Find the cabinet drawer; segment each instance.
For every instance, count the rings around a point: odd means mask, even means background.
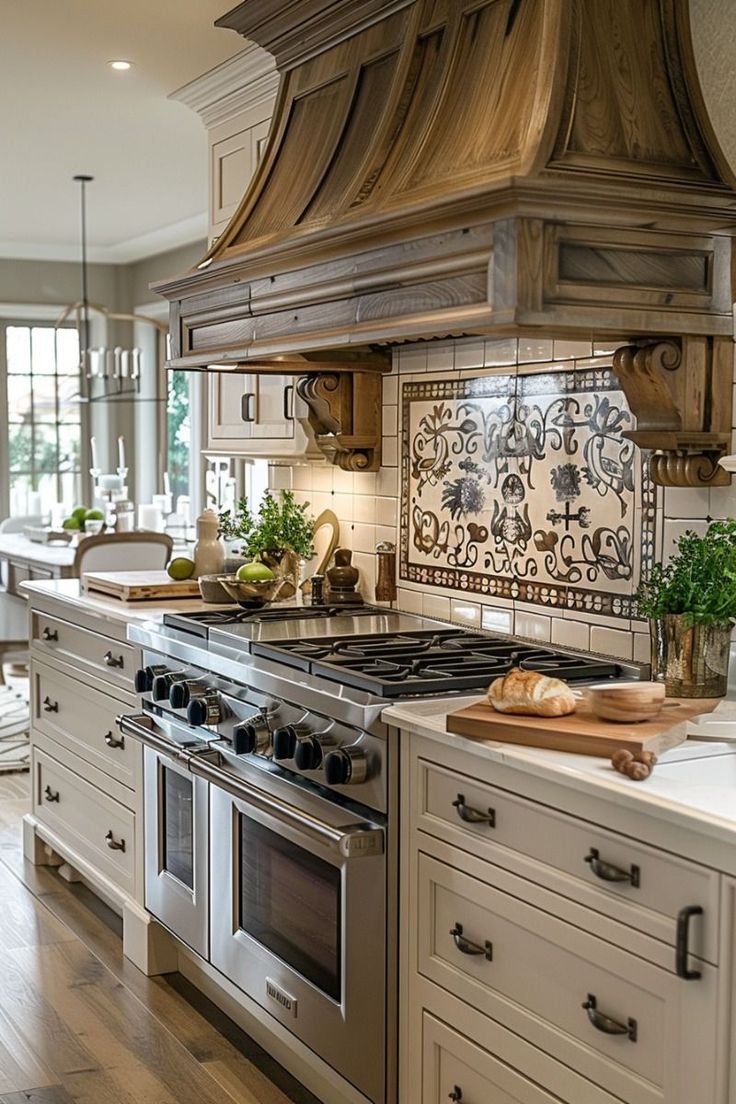
[[[550,1095],[517,1072],[465,1038],[425,1011],[422,1015],[422,1083],[421,1104],[447,1104],[448,1100],[459,1101],[463,1104],[560,1104],[559,1097]]]
[[[718,873],[520,797],[421,759],[417,764],[414,816],[417,827],[449,843],[556,890],[605,915],[675,946],[677,914],[684,906],[699,905],[705,910],[692,926],[691,948],[694,954],[716,964],[718,960]],[[492,822],[475,819],[478,815],[491,818]]]
[[[32,696],[34,726],[47,735],[62,742],[75,753],[132,790],[136,785],[136,768],[140,758],[140,746],[120,734],[115,722],[116,717],[130,709],[126,704],[34,660],[32,668],[33,677]]]
[[[110,639],[93,631],[77,626],[56,617],[37,612],[33,614],[32,644],[37,653],[47,653],[78,668],[82,667],[104,677],[106,681],[132,691],[135,668],[136,650],[126,643]]]
[[[418,859],[418,972],[615,1095],[632,1104],[649,1104],[666,1099],[667,1104],[685,1104],[712,1099],[715,1053],[716,970],[703,962],[701,980],[688,982],[551,915],[420,852]]]
[[[68,843],[69,847],[122,889],[132,894],[134,890],[135,814],[39,749],[33,748],[33,809],[36,816]]]

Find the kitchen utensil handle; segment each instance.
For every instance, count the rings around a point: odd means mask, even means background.
[[[600,1032],[611,1035],[626,1035],[632,1043],[637,1041],[638,1026],[635,1019],[629,1018],[625,1024],[600,1012],[597,1007],[597,998],[592,994],[588,994],[587,999],[582,1006],[586,1011],[591,1024]]]
[[[106,843],[109,849],[117,851],[125,852],[126,848],[126,844],[125,839],[122,838],[118,841],[115,840],[112,829],[109,829],[105,836]]]
[[[459,816],[464,822],[474,824],[486,824],[490,827],[495,827],[496,814],[494,809],[489,807],[486,812],[479,810],[467,805],[463,794],[458,794],[456,800],[452,804]]]
[[[294,397],[294,384],[287,384],[283,390],[283,415],[285,420],[293,420],[294,416],[294,409],[293,405]]]
[[[115,738],[111,730],[104,734],[104,740],[108,747],[116,749],[124,749],[125,745],[124,737],[121,736],[119,739]]]
[[[493,947],[491,941],[485,941],[483,945],[477,943],[466,938],[463,933],[463,925],[457,922],[449,933],[452,937],[458,950],[465,955],[474,956],[484,956],[488,962],[493,961]]]
[[[115,657],[111,650],[108,650],[103,657],[106,666],[113,668],[123,668],[124,664],[124,659],[122,655]]]
[[[53,713],[57,713],[59,710],[59,706],[58,701],[52,701],[48,695],[43,699],[43,707],[45,712]]]
[[[247,423],[251,423],[255,421],[255,417],[252,405],[255,399],[255,392],[245,392],[241,398],[241,420]]]
[[[689,949],[689,934],[691,917],[703,914],[703,907],[694,905],[685,907],[680,910],[677,917],[676,938],[676,972],[679,977],[685,980],[695,980],[700,979],[702,975],[701,971],[689,969],[688,965]]]
[[[589,864],[594,875],[604,881],[618,883],[628,882],[637,889],[640,885],[640,868],[636,865],[632,864],[629,871],[601,859],[598,850],[591,847],[588,855],[584,857],[584,862]]]

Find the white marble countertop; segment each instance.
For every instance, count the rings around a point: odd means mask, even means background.
[[[681,746],[664,754],[648,779],[643,782],[634,782],[613,769],[608,759],[506,743],[470,739],[446,732],[446,715],[483,699],[475,696],[454,698],[450,701],[426,700],[398,704],[383,710],[382,717],[388,725],[471,753],[491,762],[503,765],[588,795],[598,795],[604,800],[732,844],[736,843],[736,744],[701,742],[690,739]],[[704,770],[705,760],[715,756],[721,757],[715,770]],[[715,766],[711,758],[708,768]]]
[[[47,544],[31,541],[21,533],[0,534],[0,559],[16,558],[46,566],[69,567],[73,565],[76,553],[76,546],[72,544],[55,543]]]
[[[180,598],[176,599],[126,602],[104,596],[83,593],[79,579],[66,579],[49,581],[30,581],[21,584],[21,590],[31,599],[36,595],[51,598],[72,609],[82,609],[97,616],[126,624],[136,621],[161,621],[165,613],[178,612],[194,612],[224,608],[211,603],[204,603],[200,598]]]

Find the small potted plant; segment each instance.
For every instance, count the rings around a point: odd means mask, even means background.
[[[242,554],[252,561],[258,561],[269,567],[277,577],[284,577],[286,581],[279,591],[280,600],[293,598],[297,590],[302,563],[313,556],[314,519],[308,513],[308,505],[297,505],[292,491],[281,491],[278,499],[266,491],[255,516],[250,510],[246,499],[240,499],[235,512],[223,511],[220,515],[220,535],[229,540],[242,541]]]
[[[736,620],[736,521],[712,522],[702,537],[689,530],[676,541],[676,552],[666,566],[658,564],[641,584],[637,595],[640,614],[649,619],[652,642],[652,677],[664,678],[667,696],[696,697],[718,697],[726,694],[732,628]]]

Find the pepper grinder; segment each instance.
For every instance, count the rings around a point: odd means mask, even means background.
[[[396,571],[396,547],[394,543],[387,541],[381,541],[376,546],[376,553],[378,561],[378,568],[375,595],[376,601],[393,603],[397,598]]]
[[[359,570],[352,565],[352,552],[348,549],[337,548],[334,554],[334,565],[325,572],[328,588],[328,601],[335,605],[351,605],[362,604],[364,598],[355,590],[359,577]]]

